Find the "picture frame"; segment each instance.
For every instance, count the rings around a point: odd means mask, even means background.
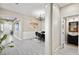
[[[69,22],[69,32],[78,32],[78,22]]]

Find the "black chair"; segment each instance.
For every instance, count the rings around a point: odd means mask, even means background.
[[[41,31],[41,33],[45,33],[45,31]]]
[[[35,35],[38,36],[38,32],[35,32]]]
[[[40,41],[41,37],[41,34],[39,32],[35,32],[35,34],[38,40],[39,39]]]
[[[41,40],[41,33],[38,33],[38,39]]]
[[[35,32],[35,34],[38,40],[43,41],[45,41],[45,34],[44,33],[46,32],[42,31],[41,33],[37,32]]]
[[[41,40],[44,41],[45,41],[45,34],[41,34]]]

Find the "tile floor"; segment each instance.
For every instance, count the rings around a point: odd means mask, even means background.
[[[32,39],[26,40],[28,39],[24,40],[19,40],[15,39],[14,41],[15,47],[11,48],[7,47],[9,48],[5,48],[1,54],[2,55],[44,55],[44,50],[45,52],[44,47],[45,49],[44,42],[42,42]]]
[[[14,41],[15,47],[11,48],[7,47],[9,48],[5,48],[1,54],[2,55],[44,55],[45,53],[45,49],[44,49],[45,47],[45,43],[43,42],[41,42],[35,39],[31,39],[19,40],[15,39]],[[66,46],[62,49],[60,49],[54,54],[57,55],[78,55],[78,47],[76,46],[68,45],[64,45]]]
[[[65,47],[61,49],[60,49],[54,54],[57,55],[78,55],[78,47],[77,46],[69,45],[65,45]]]

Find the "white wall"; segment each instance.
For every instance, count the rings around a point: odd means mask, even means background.
[[[36,31],[41,32],[42,28],[42,21],[40,21],[37,19],[33,17],[28,17],[28,19],[24,20],[23,21],[24,25],[22,25],[24,29],[23,34],[23,39],[32,39],[36,37],[35,33]],[[33,25],[30,23],[34,23],[32,22],[39,24],[34,28]]]
[[[53,4],[52,9],[53,13],[52,11],[52,49],[53,53],[57,51],[56,50],[60,47],[60,11],[59,7],[55,4]]]
[[[35,36],[35,31],[41,31],[42,30],[42,26],[41,21],[40,21],[37,19],[31,16],[24,15],[16,12],[13,12],[13,11],[2,8],[0,8],[0,17],[11,17],[9,16],[15,17],[19,19],[20,31],[16,33],[15,34],[15,35],[17,38],[22,38],[20,39],[24,38],[22,39],[27,39],[31,37],[31,38],[35,37],[34,34]],[[37,22],[38,24],[38,28],[34,29],[30,24],[30,22]],[[28,35],[29,33],[29,37]],[[18,36],[19,36],[20,37],[18,37]]]
[[[23,20],[24,25],[23,23],[24,27],[23,25],[24,31],[41,31],[42,29],[42,22],[37,19],[37,18],[30,16],[28,16],[27,19]],[[38,24],[34,29],[33,24],[30,23],[37,23]]]

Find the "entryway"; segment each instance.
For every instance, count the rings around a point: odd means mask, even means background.
[[[62,37],[61,41],[62,45],[61,44],[62,49],[59,49],[61,50],[57,52],[60,52],[56,54],[78,54],[78,28],[79,16],[67,16],[69,17],[64,17],[63,20],[62,28],[63,26],[62,30],[63,30],[62,36],[61,39]],[[63,40],[62,41],[62,39],[63,39]]]

